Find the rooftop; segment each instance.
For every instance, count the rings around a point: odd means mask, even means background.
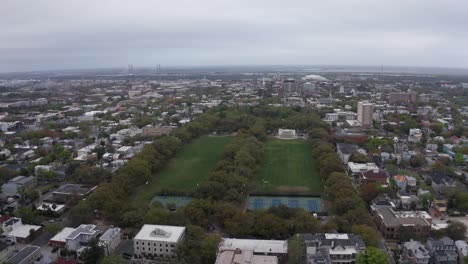
[[[94,189],[98,187],[94,186],[92,186],[92,187],[79,184],[66,184],[64,185],[52,193],[56,194],[73,195],[77,195],[82,196],[87,194],[94,190]]]
[[[344,251],[346,247],[360,248],[364,248],[365,245],[362,239],[359,235],[350,234],[330,233],[318,233],[314,234],[304,234],[304,239],[307,247],[330,247],[334,249],[339,246]]]
[[[66,237],[68,237],[75,229],[76,228],[65,227],[58,233],[53,237],[49,240],[51,241],[64,242],[66,242]]]
[[[394,211],[388,207],[379,207],[375,209],[377,213],[384,223],[388,226],[397,226],[402,225],[409,226],[413,225],[426,226],[430,226],[432,218],[427,212],[423,211]]]
[[[183,235],[185,231],[186,227],[176,226],[157,225],[153,225],[145,224],[138,233],[133,240],[142,240],[159,241],[175,243],[178,242]]]
[[[219,246],[220,251],[221,250],[235,249],[248,250],[252,251],[255,253],[266,253],[287,254],[288,244],[286,240],[266,240],[244,239],[226,238],[222,240]]]
[[[117,227],[113,228],[110,228],[105,231],[99,239],[101,241],[106,241],[110,240],[115,237],[115,236],[120,234],[121,229]]]
[[[344,154],[352,154],[358,151],[358,149],[357,145],[351,144],[341,143],[337,143],[337,149],[338,149]]]
[[[83,234],[92,236],[97,234],[100,231],[96,230],[96,226],[91,224],[87,225],[85,225],[83,224],[78,227],[65,238],[68,239],[74,239]]]
[[[6,261],[6,263],[17,264],[22,263],[22,261],[28,257],[33,254],[37,251],[41,249],[39,248],[41,247],[28,245],[25,247],[13,256]]]

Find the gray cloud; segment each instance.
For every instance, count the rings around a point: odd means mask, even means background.
[[[0,4],[0,72],[12,71],[71,68],[123,67],[129,63],[140,66],[152,66],[158,63],[165,65],[222,65],[245,64],[328,64],[391,65],[457,67],[468,67],[468,15],[468,1],[454,0],[439,1],[435,0],[339,0],[324,1],[302,0],[173,0],[169,1],[155,0],[120,1],[116,0],[2,0]]]

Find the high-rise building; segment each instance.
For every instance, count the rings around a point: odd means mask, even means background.
[[[358,121],[364,126],[368,126],[372,125],[373,115],[373,104],[368,102],[369,101],[363,101],[358,103],[357,118]]]

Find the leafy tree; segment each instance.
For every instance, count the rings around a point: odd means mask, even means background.
[[[360,254],[358,255],[357,264],[387,264],[388,262],[388,258],[385,252],[382,251],[374,247],[368,247],[367,246],[366,251],[364,254]]]
[[[216,260],[216,254],[221,238],[218,234],[210,234],[205,237],[202,242],[200,246],[201,247],[201,251],[202,263],[214,263]]]
[[[363,225],[354,225],[352,228],[352,233],[359,235],[362,237],[366,245],[366,246],[377,247],[379,246],[380,236],[378,232],[373,228],[369,226]]]
[[[285,237],[288,232],[286,222],[282,219],[270,213],[262,213],[257,216],[254,226],[254,231],[256,235],[266,238],[281,238]]]
[[[447,226],[446,232],[447,236],[454,240],[464,240],[465,238],[466,230],[466,226],[462,223],[458,221],[449,221],[448,228]]]
[[[426,164],[426,160],[424,155],[420,154],[417,155],[412,157],[411,156],[409,163],[410,161],[410,165],[414,168],[421,167],[425,165]]]
[[[419,126],[416,121],[412,118],[410,117],[408,117],[404,119],[404,123],[400,126],[401,130],[406,134],[409,134],[409,130],[413,128],[418,128]]]
[[[455,203],[454,203],[458,210],[464,211],[468,210],[468,192],[457,192],[455,195]]]
[[[430,203],[433,199],[433,197],[431,193],[429,193],[421,195],[419,200],[422,207],[423,208],[427,209],[429,207]]]
[[[24,206],[20,208],[16,213],[17,216],[22,219],[23,222],[29,224],[36,222],[41,222],[39,221],[38,220],[39,216],[37,212],[37,210],[33,210],[33,208],[28,206]]]
[[[350,157],[349,161],[351,162],[364,163],[368,162],[369,160],[369,159],[365,154],[359,153],[353,153]]]
[[[102,182],[105,181],[109,180],[112,176],[110,172],[102,168],[93,166],[81,166],[77,168],[72,176],[73,180],[78,183],[97,185]]]
[[[90,206],[86,201],[82,201],[70,209],[68,218],[71,220],[72,225],[77,226],[80,224],[89,222],[92,220],[93,214],[93,210]]]
[[[365,184],[361,185],[360,190],[360,195],[362,199],[366,202],[369,202],[376,198],[379,192],[376,186],[376,184],[372,183],[368,184]]]
[[[6,167],[0,167],[0,184],[2,184],[6,182],[17,175],[16,171],[9,169]]]
[[[294,228],[294,233],[314,233],[318,231],[320,226],[319,221],[315,218],[309,213],[303,210],[298,210],[294,216],[291,220],[292,224]]]
[[[463,153],[459,152],[455,154],[455,161],[456,163],[461,165],[464,164],[465,161]]]
[[[93,151],[93,152],[97,154],[96,155],[98,159],[99,161],[105,153],[106,152],[106,148],[103,146],[99,145],[95,147]]]
[[[177,252],[179,263],[186,264],[200,264],[202,263],[201,246],[202,242],[206,236],[206,232],[202,227],[192,225],[188,225],[186,231],[186,237],[182,243],[179,247]]]
[[[48,233],[54,235],[58,233],[63,228],[57,224],[47,224],[44,226],[44,230]]]
[[[98,240],[96,239],[91,239],[88,243],[88,244],[87,248],[83,251],[80,257],[83,261],[86,264],[94,264],[99,263],[104,256],[104,249],[98,244]]]
[[[123,258],[119,256],[105,256],[100,263],[101,264],[126,264],[129,262]]]

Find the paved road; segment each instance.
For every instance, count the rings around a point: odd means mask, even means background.
[[[46,246],[48,243],[48,241],[55,235],[50,234],[46,232],[43,232],[42,234],[38,236],[35,240],[31,242],[31,245],[42,247]]]

